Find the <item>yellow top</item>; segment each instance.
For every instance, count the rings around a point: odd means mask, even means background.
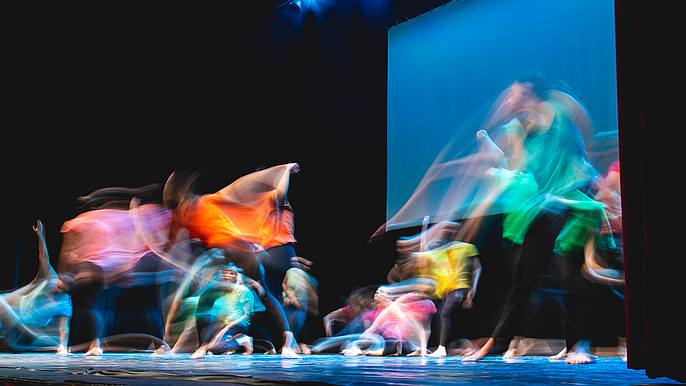
[[[430,277],[437,282],[437,286],[435,294],[438,298],[442,298],[446,294],[453,290],[470,287],[471,271],[471,264],[470,258],[478,255],[478,250],[474,245],[461,242],[452,242],[438,248],[423,252],[417,252],[413,253],[414,257],[420,260],[420,264],[422,276]]]

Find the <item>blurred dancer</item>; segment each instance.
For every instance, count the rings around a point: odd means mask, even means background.
[[[412,355],[426,356],[431,317],[436,312],[436,308],[432,301],[419,293],[413,292],[406,293],[397,297],[387,292],[385,287],[380,287],[375,296],[377,306],[373,313],[373,323],[354,341],[343,350],[343,354],[353,356],[361,354],[374,356],[387,355],[403,355],[404,352],[408,352]],[[361,344],[370,344],[366,350],[361,349]],[[385,345],[391,345],[390,349],[386,349]]]
[[[428,355],[427,345],[430,332],[430,323],[432,315],[436,312],[436,307],[427,295],[434,290],[435,286],[428,286],[410,281],[387,286],[380,286],[374,294],[375,308],[371,310],[365,310],[344,329],[334,336],[320,340],[311,348],[312,352],[322,352],[337,347],[341,347],[341,353],[348,356],[367,355],[379,356],[384,355],[402,355],[409,352],[409,355]]]
[[[64,223],[61,229],[64,236],[59,262],[59,272],[74,276],[74,284],[71,292],[74,312],[71,321],[71,330],[77,331],[83,321],[91,345],[84,355],[101,355],[100,339],[103,332],[102,314],[96,307],[96,303],[103,289],[133,278],[132,274],[141,261],[154,260],[151,253],[151,248],[158,249],[165,245],[172,215],[158,205],[148,204],[140,206],[137,211],[138,227],[144,227],[149,237],[146,241],[138,236],[139,231],[132,215],[128,208],[132,197],[151,188],[145,187],[138,189],[108,188],[97,191],[82,199],[87,210],[75,218]],[[155,285],[155,271],[135,278],[136,283],[128,283],[132,285]],[[154,318],[161,334],[162,324],[161,317],[157,314]],[[116,191],[126,197],[122,200],[112,199]],[[150,307],[156,312],[158,306],[154,304]]]
[[[291,268],[287,271],[282,284],[283,291],[282,296],[282,303],[291,329],[295,336],[300,342],[299,346],[302,353],[308,355],[310,354],[309,347],[302,342],[302,336],[307,335],[306,326],[306,320],[310,315],[314,317],[318,316],[318,299],[317,290],[318,284],[317,280],[308,273],[312,264],[310,261],[300,257],[296,259],[302,268]]]
[[[495,338],[511,335],[521,321],[520,313],[523,297],[532,279],[550,260],[553,253],[558,256],[562,303],[571,312],[573,320],[564,326],[568,352],[567,363],[588,363],[593,359],[588,349],[589,332],[585,317],[589,300],[587,291],[579,289],[579,272],[583,256],[583,249],[588,237],[600,228],[604,216],[603,207],[593,200],[591,190],[598,174],[587,160],[582,133],[589,130],[590,120],[582,104],[569,93],[546,80],[539,73],[531,73],[522,77],[508,89],[507,98],[499,109],[515,116],[503,126],[495,144],[485,133],[479,132],[482,148],[493,154],[503,154],[494,158],[493,167],[500,169],[506,164],[509,171],[521,171],[520,178],[532,175],[537,189],[533,195],[524,199],[507,214],[510,222],[503,233],[507,241],[505,251],[516,264],[511,291],[499,322],[487,343],[476,353],[464,360],[477,360],[488,354],[495,344]],[[521,185],[529,190],[533,183]]]
[[[72,305],[68,291],[72,280],[68,275],[62,275],[58,276],[50,264],[45,238],[43,223],[39,220],[33,228],[38,237],[39,267],[36,277],[27,285],[10,293],[0,295],[0,329],[9,342],[12,348],[18,351],[54,351],[58,354],[63,355],[68,354],[69,320],[72,314]]]
[[[323,320],[326,337],[331,337],[335,335],[344,335],[352,333],[361,333],[371,325],[372,320],[366,316],[376,308],[375,295],[380,285],[372,285],[354,289],[347,298],[345,302],[345,306],[335,310],[324,316]]]
[[[188,238],[198,238],[208,249],[217,248],[223,250],[227,262],[231,262],[243,270],[244,275],[265,286],[264,268],[257,255],[267,249],[282,246],[295,241],[293,234],[293,213],[285,199],[291,173],[299,172],[299,164],[292,163],[254,172],[243,177],[216,193],[199,196],[193,193],[193,178],[186,179],[174,173],[168,180],[164,190],[165,204],[174,211],[174,221],[169,241],[176,242],[180,229],[185,229]],[[269,291],[265,291],[263,302],[272,323],[276,324],[276,330],[281,336],[281,355],[285,357],[298,357],[293,348],[295,340],[281,305]]]
[[[241,269],[230,263],[219,267],[222,281],[221,285],[212,285],[204,290],[199,298],[196,316],[199,326],[198,331],[201,337],[201,345],[190,358],[195,359],[202,358],[208,352],[215,354],[233,354],[240,346],[245,349],[244,354],[251,354],[253,350],[252,339],[248,334],[251,318],[253,314],[255,301],[251,291],[242,284]]]
[[[415,258],[424,262],[419,264],[424,267],[427,276],[434,279],[437,283],[436,290],[434,296],[441,300],[440,313],[440,338],[438,348],[430,356],[446,356],[446,348],[451,327],[451,314],[458,305],[467,308],[471,308],[473,298],[475,293],[481,270],[476,247],[471,244],[459,242],[452,242],[423,252],[415,252]]]

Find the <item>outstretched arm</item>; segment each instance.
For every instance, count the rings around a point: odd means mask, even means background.
[[[281,205],[284,201],[289,187],[290,175],[298,173],[300,171],[300,167],[298,163],[291,163],[287,165],[287,173],[284,173],[281,178],[277,185],[276,190],[276,195],[277,205]]]
[[[350,321],[346,316],[343,308],[335,310],[328,314],[323,317],[323,322],[326,336],[329,337],[333,336],[333,322],[340,321],[345,323],[349,323]]]
[[[53,276],[56,277],[56,273],[51,267],[45,241],[44,230],[42,222],[38,219],[37,223],[33,228],[34,232],[38,235],[39,269],[34,279],[28,284],[12,292],[3,295],[5,299],[9,304],[14,305],[18,303],[22,297],[28,295],[41,282],[48,279]]]
[[[46,243],[43,223],[39,219],[36,225],[32,227],[34,231],[38,237],[39,269],[35,280],[40,279],[45,279],[56,274],[54,270],[50,264]]]

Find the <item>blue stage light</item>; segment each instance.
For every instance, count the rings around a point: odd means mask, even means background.
[[[294,0],[294,3],[300,8],[302,12],[305,12],[311,10],[315,11],[319,10],[320,6],[319,1],[317,0]]]
[[[304,13],[310,10],[316,11],[320,9],[321,5],[320,6],[320,1],[316,0],[288,0],[275,7],[274,10],[276,10],[284,7],[292,5],[298,7],[299,11]]]

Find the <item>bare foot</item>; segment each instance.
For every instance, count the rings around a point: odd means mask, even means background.
[[[206,346],[205,348],[204,346],[199,348],[191,355],[190,359],[200,359],[204,357],[206,353]]]
[[[430,356],[431,352],[429,350],[423,349],[425,350],[419,349],[416,350],[412,352],[407,355],[408,357],[417,356],[426,357]]]
[[[94,348],[90,348],[85,354],[84,352],[84,356],[100,356],[103,354],[103,350],[99,347],[92,347]]]
[[[549,357],[550,362],[551,361],[555,361],[560,360],[566,357],[567,355],[567,348],[565,347],[557,354]]]
[[[565,363],[570,364],[584,364],[591,363],[595,361],[595,357],[589,352],[590,341],[584,339],[579,341],[575,344],[570,352],[568,352],[567,357]]]
[[[451,350],[452,355],[462,356],[464,357],[469,356],[473,354],[477,351],[476,349],[470,340],[465,339],[461,340],[460,345],[458,348]]]
[[[446,349],[444,346],[440,345],[434,352],[429,355],[431,357],[444,357],[447,355],[446,350]]]
[[[303,343],[300,343],[299,346],[300,350],[303,355],[311,355],[311,351],[308,345]]]
[[[565,363],[570,364],[586,364],[591,363],[595,361],[593,355],[587,352],[575,352],[573,351],[567,355],[567,360],[566,358]]]
[[[382,356],[385,349],[381,348],[380,349],[370,350],[365,351],[365,355],[372,356]]]
[[[490,353],[493,348],[495,344],[495,340],[492,338],[490,338],[483,347],[473,354],[462,359],[463,362],[473,362],[478,361]]]
[[[502,356],[503,359],[511,359],[515,357],[516,355],[517,348],[516,347],[514,348],[509,348]]]
[[[362,350],[356,347],[351,348],[343,349],[341,353],[346,356],[356,356],[363,355],[365,352]]]
[[[59,346],[56,352],[57,355],[68,355],[70,354],[68,350],[65,346]]]
[[[285,346],[283,348],[282,346],[281,356],[282,358],[291,359],[298,359],[302,357],[296,353],[292,348]]]

